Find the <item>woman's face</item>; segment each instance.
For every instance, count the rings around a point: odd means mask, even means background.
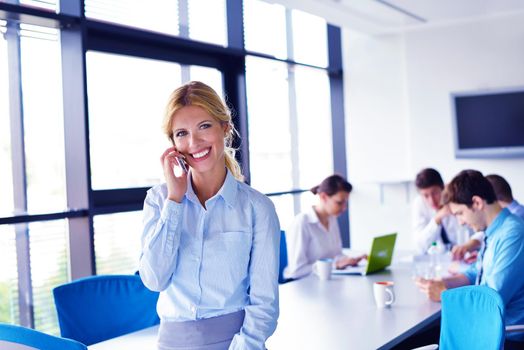
[[[223,171],[225,166],[224,151],[224,139],[228,126],[226,123],[221,123],[203,109],[196,106],[185,106],[175,113],[173,119],[173,139],[177,150],[185,155],[186,161],[195,173],[204,173],[216,171]]]
[[[344,212],[347,208],[349,197],[349,193],[344,191],[340,191],[334,194],[335,195],[330,196],[325,193],[320,193],[321,200],[323,204],[325,210],[329,215],[338,216]]]

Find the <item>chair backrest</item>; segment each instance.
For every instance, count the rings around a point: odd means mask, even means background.
[[[279,283],[284,283],[288,281],[284,278],[283,272],[288,263],[287,252],[287,248],[285,235],[285,231],[281,230],[280,239],[280,249],[279,270]]]
[[[83,343],[89,345],[158,324],[159,320],[156,310],[156,305],[159,293],[148,290],[143,284],[139,275],[102,275],[81,279],[56,287],[53,291],[60,329],[63,337],[74,339]]]
[[[0,323],[0,349],[6,350],[15,349],[32,349],[49,350],[53,349],[70,350],[87,350],[87,347],[82,343],[69,339],[62,338],[46,334],[32,329],[14,325]]]
[[[439,345],[441,350],[460,350],[465,349],[488,350],[503,349],[505,334],[505,323],[504,319],[505,309],[504,304],[498,292],[486,286],[466,286],[445,291],[442,295],[441,328]]]

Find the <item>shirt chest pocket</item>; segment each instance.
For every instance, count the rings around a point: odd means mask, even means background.
[[[211,269],[219,268],[224,271],[227,271],[233,279],[240,278],[247,273],[250,256],[252,241],[251,233],[238,231],[227,231],[211,234],[204,242],[204,264],[204,268],[208,267]]]

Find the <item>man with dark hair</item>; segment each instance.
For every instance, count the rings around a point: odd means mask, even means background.
[[[413,224],[413,232],[415,236],[416,245],[420,254],[426,252],[434,241],[441,245],[455,245],[461,242],[461,235],[468,235],[451,214],[447,205],[441,205],[441,197],[444,186],[444,183],[441,176],[437,170],[430,168],[425,168],[418,173],[415,180],[415,184],[420,195],[414,201],[412,214]]]
[[[427,294],[431,300],[440,301],[442,292],[447,289],[467,285],[486,285],[498,291],[504,302],[506,309],[506,325],[524,324],[524,276],[521,271],[524,261],[524,221],[500,206],[490,183],[480,172],[473,170],[464,170],[457,175],[447,186],[443,196],[444,201],[461,224],[467,224],[476,231],[485,231],[484,244],[479,255],[479,259],[464,272],[453,276],[438,280],[429,280],[418,278],[416,282],[420,289]],[[507,336],[514,341],[524,341],[524,336],[520,334]],[[524,343],[520,343],[516,348],[520,348]]]
[[[507,208],[512,213],[524,219],[524,206],[520,205],[513,197],[511,188],[509,184],[502,176],[495,174],[486,175],[486,178],[492,186],[497,200],[502,208]],[[476,235],[463,245],[454,247],[453,254],[456,259],[460,259],[469,251],[473,251],[480,248],[483,238],[481,235]]]
[[[524,206],[520,205],[520,203],[514,199],[511,188],[509,184],[502,176],[495,174],[491,174],[486,176],[486,177],[491,184],[493,188],[498,201],[502,208],[507,208],[512,213],[524,219]]]

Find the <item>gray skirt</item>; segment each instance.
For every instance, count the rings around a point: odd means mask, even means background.
[[[242,310],[237,312],[210,318],[192,321],[178,322],[161,322],[158,337],[158,350],[227,350],[235,334],[239,333],[244,321],[245,312]]]

